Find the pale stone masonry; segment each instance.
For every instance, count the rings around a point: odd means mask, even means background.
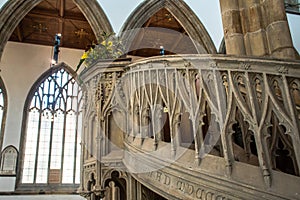
[[[139,57],[128,54],[116,60],[101,59],[95,60],[90,66],[86,65],[77,78],[82,88],[82,111],[81,132],[80,184],[78,188],[66,188],[82,195],[70,198],[93,200],[163,200],[167,199],[202,200],[225,200],[300,199],[300,62],[293,46],[287,21],[283,0],[220,0],[226,49],[227,54],[218,54],[210,36],[201,22],[183,0],[145,0],[132,13],[120,31],[129,33],[119,35],[123,39],[143,41],[136,33],[128,30],[145,28],[144,24],[161,9],[165,9],[178,23],[175,28],[185,30],[180,33],[193,39],[197,54],[180,54],[157,56]],[[26,13],[43,0],[12,0],[6,6],[7,10],[0,15],[0,58],[6,42]],[[96,35],[102,31],[111,32],[112,28],[104,13],[100,8],[97,0],[73,0],[85,15]],[[16,177],[15,190],[12,194],[39,193],[43,184],[29,184],[21,182],[22,163],[24,159],[20,156]],[[65,192],[62,184],[55,184],[53,180],[44,188],[50,199],[68,199],[68,196],[51,196],[56,193]],[[180,38],[169,40],[175,46],[180,44]],[[157,46],[157,40],[148,40],[154,50]],[[21,142],[19,153],[24,155],[26,149]],[[167,15],[160,15],[151,20],[163,19]],[[38,196],[29,196],[25,198],[39,199],[43,195]],[[162,28],[167,22],[152,26]],[[143,29],[141,37],[145,37],[147,30]],[[67,68],[66,64],[60,62],[61,68]],[[157,39],[168,40],[169,35]],[[162,34],[162,32],[153,32],[153,35]],[[0,200],[7,197],[0,195]]]
[[[293,46],[284,6],[283,1],[281,0],[225,0],[220,0],[225,41],[226,45],[226,50],[228,54],[238,55],[259,56],[264,56],[278,58],[293,59],[297,57],[297,53]]]

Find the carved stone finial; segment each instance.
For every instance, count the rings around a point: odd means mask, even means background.
[[[249,70],[251,68],[251,64],[247,63],[242,63],[241,68],[246,69],[244,70]]]
[[[201,155],[196,155],[195,158],[195,162],[196,166],[200,166],[202,160],[200,156]]]
[[[289,71],[287,67],[285,66],[281,66],[278,68],[278,72],[282,74],[288,74],[288,70]]]
[[[225,167],[225,172],[227,177],[230,177],[232,173],[232,165],[228,162]]]
[[[212,68],[217,68],[218,67],[218,63],[214,61],[210,61],[212,62],[209,62],[209,66]]]
[[[263,171],[263,175],[265,184],[269,187],[271,187],[271,177],[270,173],[268,169],[264,169]]]
[[[106,188],[105,190],[104,188],[97,186],[99,187],[95,187],[94,191],[95,195],[101,199],[105,197]]]
[[[186,68],[191,67],[192,66],[191,62],[185,62],[184,65]]]
[[[164,61],[163,63],[165,68],[166,67],[170,66],[170,63],[168,61]]]

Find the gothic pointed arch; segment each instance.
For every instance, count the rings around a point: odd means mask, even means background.
[[[219,49],[218,53],[221,54],[226,54],[226,48],[224,36],[219,47]]]
[[[1,59],[4,48],[6,44],[13,32],[24,17],[36,6],[44,0],[10,0],[5,3],[0,11],[0,59]],[[90,25],[95,35],[97,36],[101,35],[102,31],[110,33],[114,31],[106,15],[97,0],[72,0],[81,11]]]
[[[194,12],[190,8],[183,0],[179,0],[175,1],[171,0],[154,0],[152,1],[143,1],[131,14],[126,21],[121,29],[121,33],[125,33],[131,30],[135,30],[141,28],[142,28],[149,18],[162,9],[165,9],[172,14],[180,24],[187,34],[193,41],[198,53],[202,53],[213,54],[217,52],[216,48],[212,40],[204,26]],[[137,34],[136,31],[132,31],[129,35],[130,38],[133,38]]]
[[[56,66],[52,67],[39,77],[30,90],[26,100],[24,108],[22,129],[20,147],[20,153],[16,189],[20,191],[27,190],[29,186],[35,192],[46,192],[55,188],[57,192],[71,193],[77,190],[80,182],[80,164],[81,146],[80,148],[81,136],[82,112],[81,113],[82,101],[82,90],[77,79],[76,73],[65,63],[61,63]]]

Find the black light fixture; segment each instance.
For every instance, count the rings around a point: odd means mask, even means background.
[[[160,55],[165,55],[165,51],[163,46],[160,46]]]
[[[54,50],[53,55],[52,65],[54,65],[58,63],[58,55],[60,51],[59,49],[61,38],[62,35],[59,33],[58,32],[55,36]]]

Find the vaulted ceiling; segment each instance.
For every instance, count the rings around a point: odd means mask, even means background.
[[[36,44],[53,46],[55,34],[60,33],[62,34],[61,42],[60,46],[70,48],[81,49],[85,49],[87,45],[91,44],[97,40],[93,32],[91,27],[85,17],[79,9],[72,0],[44,0],[28,13],[18,25],[11,36],[9,41],[14,41],[18,42]]]

